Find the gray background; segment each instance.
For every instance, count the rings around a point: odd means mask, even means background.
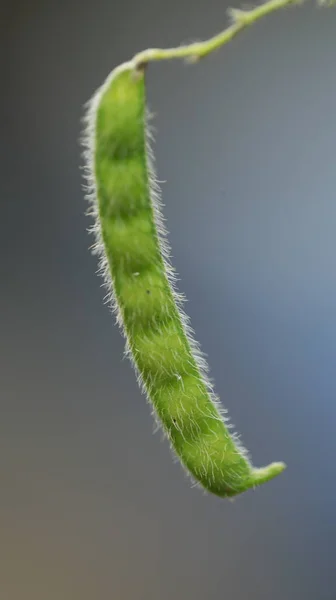
[[[153,420],[127,360],[122,360],[123,340],[106,305],[94,258],[90,255],[81,178],[79,138],[84,104],[114,66],[149,46],[166,46],[207,38],[226,24],[226,6],[221,0],[124,0],[116,4],[113,0],[11,0],[1,5],[1,139],[1,212],[0,543],[0,596],[2,600],[206,600],[335,600],[336,486],[335,476],[336,236],[336,139],[335,106],[336,11],[307,6],[281,12],[258,24],[196,67],[174,62],[149,67],[149,105],[155,113],[157,170],[161,180],[174,263],[189,301],[186,307],[209,362],[217,391],[257,465],[284,459],[289,469],[274,481],[229,503],[191,488],[180,467],[172,462],[167,444],[153,433]]]

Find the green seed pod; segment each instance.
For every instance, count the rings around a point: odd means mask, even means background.
[[[87,172],[92,212],[95,218],[96,250],[101,259],[101,268],[110,291],[117,319],[127,340],[127,350],[137,371],[139,381],[154,409],[154,413],[170,441],[172,448],[190,475],[207,490],[221,497],[233,496],[273,478],[284,469],[284,463],[274,463],[262,469],[253,468],[246,452],[230,429],[207,377],[207,366],[198,345],[193,338],[188,319],[182,309],[183,299],[176,291],[174,272],[169,261],[169,249],[160,209],[159,192],[154,173],[152,156],[149,146],[150,135],[147,123],[144,69],[132,60],[115,69],[91,101],[87,119]]]

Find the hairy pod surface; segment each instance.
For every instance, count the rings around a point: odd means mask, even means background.
[[[274,463],[258,470],[252,466],[247,454],[235,435],[230,432],[224,414],[207,378],[207,365],[194,339],[182,306],[182,299],[175,290],[174,273],[169,261],[169,250],[161,215],[158,188],[155,181],[147,120],[144,70],[131,61],[116,68],[93,98],[88,112],[87,149],[87,172],[92,210],[95,220],[96,248],[119,322],[127,341],[127,348],[138,374],[139,380],[174,451],[190,475],[205,489],[221,497],[233,496],[273,478],[284,469],[284,463]]]

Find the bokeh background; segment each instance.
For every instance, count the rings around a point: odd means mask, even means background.
[[[336,9],[318,9],[312,5],[289,9],[265,20],[195,67],[176,62],[151,66],[148,72],[149,106],[155,112],[157,169],[162,188],[174,262],[188,300],[187,310],[209,362],[216,389],[258,467],[274,460],[286,460],[289,469],[276,480],[229,503],[193,489],[179,466],[172,461],[167,443],[153,433],[153,420],[127,360],[123,360],[123,340],[106,305],[95,258],[89,254],[88,220],[82,191],[80,135],[83,106],[113,67],[148,46],[168,46],[207,38],[226,25],[226,3],[220,0],[7,0],[2,0],[0,22],[1,91],[0,98],[1,237],[0,354],[0,600],[216,600],[336,600],[336,482],[335,478],[336,356],[336,120]]]

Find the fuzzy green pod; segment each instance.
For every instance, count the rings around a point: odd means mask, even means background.
[[[158,186],[155,180],[152,156],[149,145],[150,137],[147,118],[144,69],[133,60],[115,69],[91,101],[87,121],[87,174],[90,187],[89,196],[95,221],[96,251],[101,259],[101,268],[110,291],[118,322],[126,338],[126,347],[136,369],[139,381],[154,409],[154,413],[170,441],[172,448],[190,475],[205,489],[221,497],[233,496],[269,480],[279,474],[285,467],[283,463],[274,463],[264,468],[254,468],[235,434],[230,431],[224,413],[207,377],[207,366],[182,307],[183,299],[176,290],[174,272],[169,261],[169,249],[161,215]]]

